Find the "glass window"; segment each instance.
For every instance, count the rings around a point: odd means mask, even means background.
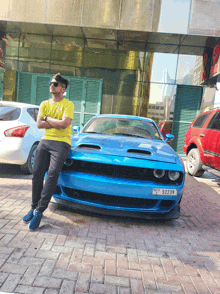
[[[177,60],[178,56],[177,54],[159,53],[154,53],[153,58],[152,70],[151,75],[151,82],[158,82],[162,83],[175,84],[176,69],[177,65]],[[145,67],[145,71],[149,71],[150,69]]]
[[[214,108],[214,104],[216,92],[216,90],[213,86],[213,88],[208,87],[204,87],[203,92],[201,105],[200,110],[201,112],[206,110]]]
[[[172,127],[172,122],[166,122],[164,125],[164,130],[168,130],[171,131]]]
[[[196,81],[195,78],[196,78],[195,75],[198,73],[197,68],[196,60],[197,56],[185,55],[179,55],[178,63],[177,74],[176,83],[186,85],[199,84],[200,80],[200,71]],[[194,80],[194,84],[193,81],[193,79]],[[198,80],[199,78],[199,81],[197,81]]]
[[[110,135],[127,136],[147,138],[152,139],[160,140],[162,139],[155,125],[155,124],[150,121],[139,120],[135,119],[121,118],[113,118],[102,117],[98,118],[95,118],[89,122],[86,126],[82,131],[82,133],[98,133]]]
[[[49,36],[43,35],[25,34],[20,37],[19,57],[18,70],[23,72],[44,73],[49,73],[50,62],[51,42],[51,37]]]
[[[149,97],[150,95],[149,104],[153,110],[154,109],[155,109],[152,113],[148,112],[148,117],[152,119],[157,123],[161,120],[172,120],[174,109],[176,86],[167,84],[163,84],[151,83],[150,86],[150,90]]]
[[[6,46],[5,63],[5,70],[17,70],[18,63],[19,45],[19,34],[11,33],[12,34],[7,34],[6,36],[8,40],[7,42],[8,46]]]
[[[209,123],[207,128],[210,129],[216,130],[220,130],[220,111],[217,111],[215,115],[213,117]]]
[[[38,111],[40,111],[36,108],[28,108],[27,111],[32,118],[36,121],[37,121]]]
[[[53,72],[61,72],[64,74],[72,75],[76,75],[76,72],[77,68],[81,68],[83,63],[83,52],[84,40],[80,38],[62,37],[58,36],[54,36],[52,44],[51,68],[52,73]]]
[[[1,105],[0,103],[0,121],[10,121],[17,120],[19,118],[21,111],[21,109],[13,106],[9,106]]]
[[[202,114],[197,118],[192,127],[198,128],[202,128],[205,122],[211,113],[209,112]]]

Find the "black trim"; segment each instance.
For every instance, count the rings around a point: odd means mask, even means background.
[[[217,153],[207,150],[204,149],[204,153],[206,153],[210,155],[217,156],[215,157],[220,157],[220,154],[218,153]]]
[[[162,219],[176,219],[180,217],[180,205],[178,204],[170,211],[166,213],[154,213],[134,212],[122,211],[105,209],[103,208],[99,208],[82,204],[58,198],[56,195],[53,195],[54,200],[59,204],[75,210],[76,209],[77,209],[90,212],[112,216],[131,217],[141,218],[146,219],[153,219],[157,220]]]
[[[184,173],[180,172],[180,177],[175,181],[171,181],[168,176],[168,172],[166,169],[164,178],[157,179],[153,174],[154,169],[137,167],[108,164],[102,163],[85,161],[81,160],[77,160],[73,159],[72,165],[68,166],[64,165],[62,169],[63,172],[74,172],[74,171],[83,173],[88,174],[98,175],[106,177],[117,178],[144,181],[149,181],[165,185],[173,185],[173,186],[182,184],[183,179],[183,174]]]

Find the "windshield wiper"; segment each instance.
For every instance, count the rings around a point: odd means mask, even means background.
[[[134,137],[145,138],[145,137],[137,135],[134,135],[122,133],[112,133],[112,135],[116,135],[125,136]]]
[[[89,132],[84,132],[87,133],[93,133],[100,134],[100,133],[93,131]]]

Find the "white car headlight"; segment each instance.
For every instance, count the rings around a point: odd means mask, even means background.
[[[180,176],[180,172],[176,171],[169,171],[168,174],[169,179],[173,181],[176,181]]]
[[[153,173],[156,178],[162,178],[165,174],[165,170],[158,169],[154,169]]]

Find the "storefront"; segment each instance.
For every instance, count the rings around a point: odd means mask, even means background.
[[[6,42],[4,73],[3,100],[24,101],[39,104],[42,100],[47,99],[47,79],[58,72],[73,80],[81,79],[100,82],[97,99],[92,98],[93,106],[97,104],[96,112],[92,112],[87,118],[96,113],[116,113],[137,115],[152,118],[157,122],[186,116],[187,106],[182,104],[178,96],[184,98],[184,90],[188,96],[188,100],[195,99],[194,112],[190,110],[191,116],[180,120],[189,123],[201,109],[214,107],[219,99],[216,93],[217,81],[213,84],[207,84],[202,81],[204,70],[203,58],[204,52],[213,50],[220,35],[218,28],[220,24],[219,20],[220,4],[216,1],[180,0],[151,0],[147,1],[125,0],[85,0],[65,0],[60,9],[60,2],[56,0],[50,1],[40,0],[41,5],[33,6],[30,0],[21,0],[19,6],[11,5],[10,10],[7,5],[2,6],[0,26],[2,37]],[[70,99],[76,104],[83,104],[82,91],[90,91],[87,87],[80,90],[76,90],[77,96],[72,90]],[[23,80],[24,84],[21,92],[21,74],[28,76],[30,81]],[[211,93],[216,98],[209,98]],[[201,14],[205,18],[204,22],[201,18]],[[195,98],[195,91],[199,96]],[[184,134],[185,129],[180,132]]]

